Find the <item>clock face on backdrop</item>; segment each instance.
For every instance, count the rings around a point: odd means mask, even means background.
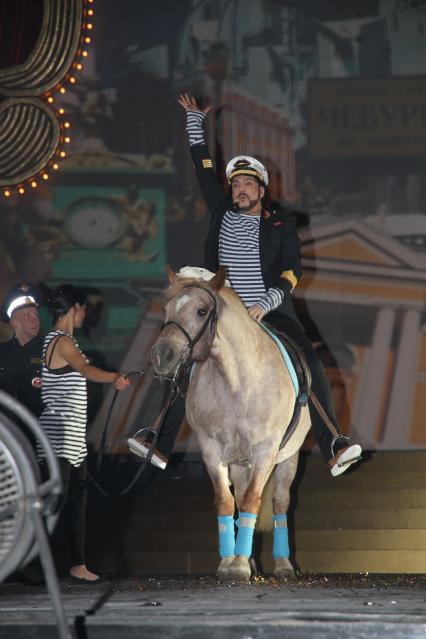
[[[65,224],[65,230],[70,239],[78,245],[82,247],[95,249],[109,247],[119,240],[125,231],[125,222],[121,213],[119,204],[108,198],[96,196],[87,196],[74,201],[68,206],[65,212],[66,219]]]
[[[54,190],[54,207],[61,219],[58,238],[54,238],[56,242],[50,252],[55,255],[52,264],[52,280],[57,283],[64,281],[81,282],[91,281],[91,285],[107,282],[119,282],[121,287],[126,279],[163,278],[166,255],[165,213],[166,203],[166,191],[156,184],[134,188],[132,192],[133,199],[129,198],[129,189],[136,179],[133,173],[126,182],[120,173],[121,184],[105,185],[114,179],[114,173],[75,174],[71,173],[65,177],[71,184],[57,184]],[[143,225],[146,208],[151,214],[151,227],[145,229]],[[94,182],[102,181],[104,185],[86,183],[80,185],[78,181],[89,182],[88,177],[93,177]],[[137,178],[148,182],[150,176],[137,174]]]

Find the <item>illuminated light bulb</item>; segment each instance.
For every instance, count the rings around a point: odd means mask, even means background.
[[[76,78],[73,76],[72,76],[69,78],[69,82],[72,84],[76,83]]]
[[[90,23],[89,22],[86,26],[86,27],[88,30],[92,30],[93,29],[93,25]]]
[[[65,137],[64,140],[64,141],[66,144],[70,143],[70,139],[69,137]]]
[[[58,170],[59,169],[59,165],[56,163],[55,162],[52,166],[52,167],[54,170]]]
[[[48,103],[52,103],[54,102],[54,98],[51,96],[50,95],[47,99]]]
[[[93,9],[88,9],[87,13],[89,16],[93,16],[94,14],[94,13]]]
[[[31,184],[30,182],[32,188],[36,188],[37,187],[37,183],[34,179],[32,182],[31,180]]]
[[[79,64],[76,64],[76,69],[80,71],[81,71],[83,67],[81,63],[77,63]]]
[[[61,158],[62,158],[66,157],[66,153],[63,151],[62,150],[59,154]]]
[[[6,197],[10,197],[11,193],[11,191],[7,190],[4,191],[4,196]]]
[[[91,38],[88,36],[87,35],[84,39],[84,42],[88,44],[92,43],[91,42]]]
[[[62,95],[63,94],[66,92],[66,89],[63,87],[60,87],[59,91]]]
[[[42,177],[44,180],[48,180],[49,177],[47,173],[44,173],[42,176]]]
[[[60,108],[58,111],[59,114],[62,115],[66,112],[65,111],[63,108]]]
[[[87,57],[88,56],[88,52],[86,51],[82,51],[82,55],[83,57]]]
[[[21,195],[25,193],[25,189],[23,187],[19,187],[18,190],[18,191]]]
[[[66,128],[69,128],[70,127],[70,123],[68,121],[64,123],[64,127]]]

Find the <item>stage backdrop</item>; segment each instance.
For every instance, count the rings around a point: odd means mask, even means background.
[[[185,264],[201,264],[208,217],[194,177],[186,140],[184,113],[175,100],[181,91],[197,95],[212,106],[207,123],[208,142],[221,179],[227,159],[245,152],[267,163],[273,199],[297,210],[305,275],[295,292],[298,314],[320,353],[328,373],[342,427],[369,448],[398,449],[426,448],[426,341],[425,337],[426,219],[426,2],[388,0],[329,2],[261,0],[162,0],[144,2],[103,0],[95,5],[94,40],[83,75],[61,102],[72,123],[70,154],[53,182],[25,196],[1,201],[0,278],[2,294],[14,281],[44,282],[51,286],[66,280],[88,288],[90,313],[80,342],[96,361],[114,367],[132,354],[132,363],[141,365],[149,350],[143,338],[145,322],[151,332],[158,293],[165,284],[164,269],[167,260],[176,269]]]

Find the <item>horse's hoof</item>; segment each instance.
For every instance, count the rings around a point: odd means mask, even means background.
[[[296,577],[295,576],[294,568],[287,557],[282,557],[275,560],[273,574],[275,578],[279,580],[283,580]]]
[[[227,557],[223,557],[218,567],[217,574],[219,581],[225,581],[228,579],[229,567],[233,560],[234,560],[234,556],[231,556]]]
[[[251,575],[251,568],[249,558],[245,557],[246,556],[237,555],[233,560],[230,565],[228,571],[227,577],[227,581],[240,582],[245,583],[249,582]]]

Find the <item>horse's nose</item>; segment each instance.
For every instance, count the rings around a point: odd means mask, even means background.
[[[160,340],[152,347],[151,352],[151,358],[155,369],[157,373],[162,373],[170,371],[176,359],[176,352],[169,343],[164,340]]]

